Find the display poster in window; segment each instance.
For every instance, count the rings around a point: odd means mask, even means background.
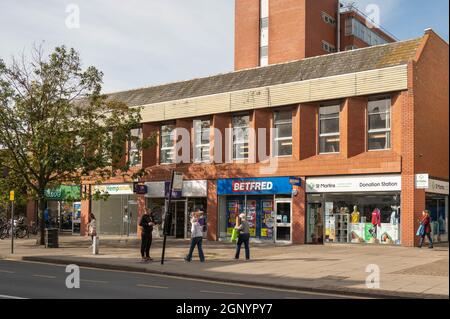
[[[351,236],[351,242],[354,243],[363,243],[366,241],[365,238],[365,224],[363,223],[357,223],[353,224],[350,224]]]
[[[264,200],[266,201],[262,201],[262,214],[261,233],[261,237],[263,237],[266,239],[271,239],[273,236],[273,229],[275,221],[273,217],[273,201],[269,200]]]
[[[334,216],[332,219],[333,213],[333,202],[326,202],[325,205],[325,213],[324,211],[325,217],[325,234],[327,238],[335,240],[334,239],[334,231],[332,235],[332,229],[334,230]]]
[[[370,242],[375,236],[374,237],[376,229],[374,225],[370,223],[367,223],[363,225],[365,225],[364,232],[364,239],[366,242]]]
[[[256,227],[257,201],[255,200],[248,200],[247,203],[247,213],[246,211],[247,220],[249,224],[250,236],[255,238],[256,234]]]
[[[228,215],[227,232],[230,236],[231,235],[234,227],[235,227],[236,223],[236,218],[239,214],[239,201],[228,201],[227,204]]]
[[[381,244],[385,244],[390,245],[399,244],[399,229],[398,225],[393,225],[389,224],[385,223],[387,224],[381,224],[381,226],[379,229],[377,236],[378,239]]]

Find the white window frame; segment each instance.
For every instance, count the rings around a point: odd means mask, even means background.
[[[211,120],[209,119],[197,119],[193,121],[194,131],[194,162],[197,163],[210,163],[211,159],[210,150],[210,143],[204,144],[198,143],[197,137],[199,133],[200,135],[200,140],[203,133],[203,131],[202,126],[203,122],[209,122],[209,128],[207,129],[211,130]],[[208,159],[198,159],[198,158],[199,153],[201,158],[202,154],[203,148],[207,148],[208,150]],[[200,123],[200,132],[197,131],[197,123]]]
[[[292,110],[287,110],[285,111],[275,111],[273,114],[275,132],[274,145],[274,156],[279,158],[286,157],[292,157],[293,153],[293,149],[292,147],[291,150],[291,154],[287,155],[279,155],[279,148],[278,146],[279,142],[285,141],[289,141],[291,142],[291,146],[293,147],[293,130],[292,126],[293,122],[292,117]],[[277,125],[282,125],[285,124],[291,124],[291,136],[289,137],[278,137],[279,131],[277,128]],[[276,120],[276,114],[278,113],[290,113],[291,115],[290,120]]]
[[[171,164],[175,163],[175,141],[174,137],[175,131],[176,130],[175,125],[171,124],[166,124],[161,126],[160,131],[160,144],[161,142],[160,151],[160,164]],[[172,135],[171,137],[173,144],[173,146],[169,147],[163,147],[162,145],[163,133],[162,135],[163,129],[163,127],[171,127],[173,128],[171,132],[170,131],[169,136]],[[168,152],[168,158],[172,158],[172,162],[163,162],[162,159],[162,153],[167,151],[171,151],[173,152]]]
[[[235,131],[239,129],[245,129],[249,130],[250,128],[250,115],[248,114],[244,114],[240,115],[234,115],[232,118],[232,142],[233,147],[232,152],[233,152],[232,157],[234,161],[248,160],[249,156],[249,151],[247,152],[246,157],[245,157],[240,158],[235,156],[239,153],[236,150],[236,146],[240,145],[244,145],[247,144],[249,149],[250,146],[249,143],[248,133],[247,136],[247,140],[241,141],[236,141],[235,138]],[[249,121],[247,126],[234,126],[234,118],[241,118],[244,117],[248,117]]]
[[[367,109],[367,151],[371,152],[391,150],[392,148],[392,98],[390,97],[381,97],[379,98],[369,99]],[[370,135],[372,134],[376,134],[377,133],[385,133],[388,137],[389,145],[387,148],[377,149],[370,149],[369,144]],[[389,114],[389,128],[379,129],[374,129],[370,130],[370,116],[377,115],[381,115],[384,114]],[[389,106],[389,112],[384,112],[370,113],[369,110],[369,106],[370,102],[381,101],[383,100],[388,100],[390,101]]]
[[[128,159],[131,167],[134,167],[142,165],[142,159],[143,161],[142,155],[142,151],[137,149],[137,147],[135,148],[131,146],[134,144],[132,141],[129,141],[128,146]],[[130,133],[132,137],[133,136],[137,136],[132,133],[134,130],[138,130],[138,136],[139,140],[142,140],[143,138],[142,126],[138,128],[132,129]],[[137,153],[140,159],[141,160],[137,163],[133,163],[131,160],[132,156],[132,154]]]
[[[326,133],[322,134],[321,132],[322,122],[320,112],[320,108],[319,110],[319,129],[318,131],[319,135],[318,146],[318,150],[320,155],[333,154],[340,154],[341,150],[340,144],[341,140],[340,127],[341,122],[340,119],[340,111],[341,105],[339,104],[332,104],[328,105],[323,105],[319,107],[321,108],[328,107],[338,107],[339,110],[337,118],[339,122],[338,128],[338,132],[336,133]],[[338,137],[339,139],[339,151],[337,152],[322,152],[321,149],[321,139],[327,137]],[[335,117],[331,118],[326,118],[329,119],[335,119]]]

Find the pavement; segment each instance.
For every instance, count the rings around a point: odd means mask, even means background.
[[[140,272],[241,284],[263,287],[322,293],[334,293],[353,296],[379,298],[420,298],[449,299],[449,253],[448,244],[438,245],[433,249],[371,245],[329,244],[321,246],[297,245],[251,244],[251,261],[243,261],[243,254],[240,261],[234,261],[234,245],[227,242],[204,242],[205,263],[199,263],[196,251],[193,262],[187,264],[183,259],[189,247],[189,241],[169,239],[166,250],[166,257],[164,265],[160,264],[162,240],[154,239],[150,253],[155,260],[149,264],[140,262],[139,239],[104,235],[100,239],[100,255],[92,255],[89,238],[74,236],[60,236],[60,248],[46,248],[36,245],[36,239],[16,240],[14,256],[10,254],[10,241],[4,240],[0,241],[0,259],[22,260],[58,264],[74,264],[85,267]]]

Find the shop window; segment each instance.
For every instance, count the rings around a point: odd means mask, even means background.
[[[139,143],[141,143],[142,139],[142,128],[135,128],[137,129],[132,129],[130,134],[131,138],[129,142],[128,155],[129,161],[131,166],[134,166],[141,165],[142,156],[141,152],[138,147]]]
[[[391,146],[391,98],[380,98],[382,99],[370,100],[368,104],[368,150],[380,150],[389,149]]]
[[[292,111],[290,110],[288,111],[282,111],[274,112],[274,126],[276,131],[275,136],[274,145],[275,149],[274,154],[276,156],[292,156],[292,147],[293,143],[292,132]]]
[[[194,154],[195,162],[199,163],[210,162],[210,132],[211,120],[194,120],[194,127],[195,141]]]
[[[319,130],[320,134],[319,139],[319,151],[321,154],[328,153],[340,153],[340,122],[339,118],[340,114],[340,105],[334,105],[332,106],[324,106],[320,107],[319,116]]]
[[[309,194],[307,200],[307,243],[319,244],[324,242],[343,243],[359,243],[400,244],[400,225],[401,221],[400,204],[400,195],[396,193],[374,193],[370,194]]]
[[[174,163],[175,145],[175,141],[174,137],[175,131],[175,126],[173,125],[163,125],[161,128],[161,138],[160,159],[160,163],[163,164],[167,164]]]
[[[233,116],[232,122],[233,128],[233,160],[243,160],[248,158],[249,154],[249,135],[250,115],[243,115],[241,116]]]

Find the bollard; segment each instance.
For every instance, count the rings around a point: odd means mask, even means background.
[[[98,255],[99,253],[99,237],[97,236],[96,235],[93,239],[93,255]]]

